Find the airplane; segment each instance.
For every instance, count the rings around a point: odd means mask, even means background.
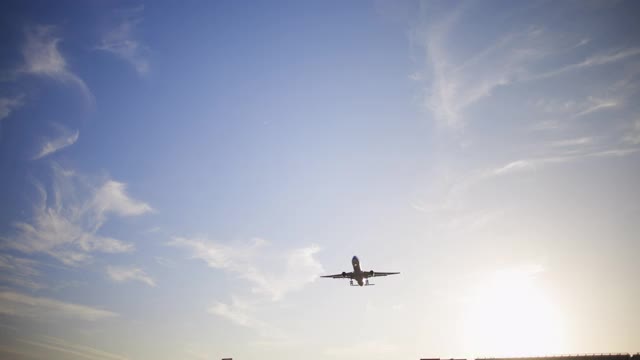
[[[373,277],[385,276],[399,274],[401,273],[397,272],[376,272],[372,270],[368,271],[362,271],[360,267],[359,259],[354,255],[352,259],[353,272],[342,272],[341,274],[321,276],[323,278],[332,278],[336,279],[349,278],[350,280],[350,286],[371,286],[376,284],[370,284],[368,278]],[[353,279],[357,281],[357,285],[354,285]]]

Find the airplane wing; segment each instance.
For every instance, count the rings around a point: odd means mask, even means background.
[[[333,275],[320,276],[323,278],[331,278],[338,279],[347,278],[352,279],[353,277],[353,272],[342,272],[344,273]]]
[[[364,278],[376,277],[387,276],[391,275],[400,274],[400,272],[379,272],[369,271],[367,272],[363,272]]]

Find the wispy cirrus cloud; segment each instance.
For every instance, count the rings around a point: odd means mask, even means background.
[[[613,148],[595,149],[564,155],[541,157],[535,157],[516,160],[495,168],[488,170],[483,174],[482,178],[504,175],[533,170],[540,169],[547,165],[564,163],[589,158],[620,157],[631,155],[639,152],[640,148],[634,147],[615,147]]]
[[[454,176],[447,176],[443,186],[429,196],[430,200],[417,199],[410,205],[417,211],[432,214],[439,211],[454,211],[463,205],[465,195],[473,188],[486,181],[500,177],[553,169],[551,167],[574,162],[594,160],[606,158],[618,158],[636,155],[640,152],[640,148],[631,141],[635,133],[630,129],[619,141],[602,140],[596,137],[584,137],[564,139],[541,144],[538,154],[514,159],[501,164],[482,167],[478,169]]]
[[[264,313],[262,306],[265,306],[261,301],[251,300],[233,295],[230,303],[216,302],[207,309],[207,313],[223,319],[237,326],[245,328],[255,333],[259,337],[255,340],[251,341],[251,344],[261,346],[278,346],[289,345],[297,342],[295,335],[287,332],[275,325],[260,319],[260,314]]]
[[[49,192],[40,184],[35,184],[40,196],[40,202],[34,206],[32,219],[28,221],[18,221],[13,224],[15,230],[11,235],[1,238],[3,247],[17,250],[27,254],[36,253],[45,253],[68,265],[77,265],[91,260],[93,252],[111,253],[131,252],[134,248],[133,244],[99,234],[98,232],[111,215],[122,216],[136,216],[152,211],[151,207],[146,203],[132,199],[127,193],[125,184],[109,179],[98,181],[92,181],[71,171],[66,171],[58,166],[53,166],[53,181]]]
[[[452,128],[463,127],[468,120],[467,110],[473,105],[491,97],[497,88],[520,83],[539,82],[562,75],[634,59],[640,55],[640,47],[621,47],[587,55],[584,59],[576,62],[549,68],[548,63],[560,63],[565,57],[588,43],[584,38],[576,45],[567,45],[551,38],[553,32],[547,31],[542,27],[530,26],[518,31],[507,33],[487,43],[464,57],[459,56],[460,49],[453,50],[451,44],[458,44],[456,36],[463,25],[467,10],[471,6],[463,5],[444,15],[437,22],[430,22],[426,30],[422,31],[428,66],[432,74],[431,78],[422,76],[411,76],[416,81],[426,80],[428,84],[425,100],[425,104],[438,122]],[[580,117],[597,111],[620,106],[620,99],[598,99],[593,97],[586,107],[575,112],[573,117]]]
[[[42,144],[40,149],[37,154],[33,158],[33,160],[41,159],[58,151],[74,144],[78,140],[79,136],[79,131],[72,131],[61,125],[56,125],[55,128],[57,133],[56,137],[49,139],[45,140]]]
[[[153,287],[157,286],[155,280],[151,277],[143,270],[137,267],[126,267],[108,266],[106,270],[107,275],[112,281],[121,283],[134,281],[143,283],[149,286]]]
[[[38,263],[33,260],[14,256],[7,254],[0,254],[0,281],[13,285],[33,290],[43,289],[45,286],[35,280],[40,274],[37,268]]]
[[[269,244],[264,239],[254,239],[250,243],[237,246],[225,245],[211,241],[205,238],[186,238],[176,237],[168,244],[187,250],[193,258],[206,262],[209,267],[220,269],[235,275],[249,282],[253,293],[264,295],[275,301],[281,299],[289,292],[301,289],[306,285],[315,281],[323,271],[322,265],[313,256],[321,249],[316,245],[280,252],[273,253],[264,248]]]
[[[143,75],[148,73],[150,67],[146,55],[147,49],[135,36],[135,29],[142,20],[139,14],[143,11],[143,7],[139,7],[122,13],[117,25],[105,33],[102,38],[100,44],[96,46],[96,49],[110,53],[127,62],[134,67],[138,74]]]
[[[422,20],[410,35],[410,41],[425,50],[425,66],[409,78],[425,84],[422,103],[430,112],[436,123],[455,132],[438,132],[437,153],[444,158],[445,168],[438,171],[446,185],[438,195],[440,207],[425,205],[433,201],[415,200],[412,206],[418,211],[433,214],[438,210],[451,214],[465,207],[463,199],[470,189],[487,180],[504,175],[525,174],[535,171],[550,171],[567,163],[616,157],[632,156],[639,152],[636,127],[629,123],[630,114],[624,112],[632,108],[637,94],[640,69],[640,47],[636,44],[615,45],[610,42],[598,44],[597,37],[582,33],[576,34],[554,28],[556,24],[537,21],[533,23],[526,17],[519,17],[523,8],[518,6],[502,8],[490,16],[503,19],[509,18],[509,29],[500,33],[484,32],[477,37],[475,22],[465,21],[480,9],[471,2],[451,6],[427,5]],[[468,156],[472,147],[482,152],[483,156]],[[429,197],[438,190],[429,190]]]
[[[617,97],[608,97],[604,98],[593,96],[589,96],[583,99],[566,100],[550,99],[540,99],[533,104],[533,108],[538,111],[547,116],[554,116],[559,118],[563,118],[565,122],[569,120],[575,119],[604,110],[618,108],[623,104],[624,100],[622,94]],[[544,129],[544,126],[540,127],[540,124],[533,126],[539,129]],[[604,92],[610,93],[611,89]]]
[[[18,72],[34,75],[47,77],[64,83],[68,83],[76,86],[91,104],[95,101],[94,97],[85,82],[68,68],[66,60],[59,50],[58,45],[63,40],[55,35],[56,28],[52,26],[38,26],[27,29],[26,34],[26,41],[22,49],[24,59],[24,63]]]
[[[35,297],[11,291],[0,291],[0,314],[22,317],[27,317],[40,319],[65,318],[93,321],[116,317],[116,313],[83,305],[64,302],[53,299],[42,297]]]
[[[621,61],[622,60],[640,55],[640,48],[634,47],[626,48],[610,50],[603,52],[591,55],[581,62],[571,64],[546,72],[533,76],[532,79],[541,79],[555,76],[596,66],[609,64]]]
[[[614,108],[620,105],[620,101],[612,99],[599,99],[591,97],[587,106],[573,115],[573,118],[576,118],[588,115],[595,112],[600,111],[605,109]]]
[[[519,81],[527,76],[527,66],[532,62],[541,57],[542,53],[533,46],[534,41],[541,35],[539,29],[533,28],[503,36],[482,50],[462,61],[455,61],[449,54],[446,46],[448,35],[463,13],[462,6],[439,23],[428,30],[425,45],[428,60],[433,74],[431,84],[426,99],[426,106],[434,115],[438,121],[450,127],[459,127],[464,125],[463,115],[466,109],[481,100],[490,96],[497,87]]]
[[[581,137],[579,138],[567,139],[555,141],[551,143],[551,146],[556,147],[565,147],[582,146],[592,144],[594,140],[593,139],[592,137]]]
[[[525,171],[529,171],[537,169],[544,165],[554,163],[559,163],[568,162],[572,157],[542,157],[544,158],[539,158],[521,159],[510,162],[506,164],[490,170],[487,172],[485,177],[498,176],[520,172]]]
[[[288,293],[299,290],[318,279],[324,269],[314,256],[320,249],[315,245],[283,251],[273,251],[269,248],[269,244],[265,239],[256,238],[246,243],[231,245],[218,243],[202,237],[196,238],[184,238],[176,237],[168,245],[186,249],[192,258],[204,261],[209,267],[224,271],[246,281],[250,286],[251,296],[244,297],[232,296],[230,303],[217,301],[207,309],[208,313],[225,319],[238,326],[248,328],[256,332],[262,339],[261,344],[281,344],[289,342],[291,338],[279,329],[264,321],[260,320],[256,314],[260,313],[259,308],[267,302],[278,301],[284,298]]]
[[[12,97],[4,97],[0,98],[0,120],[6,118],[17,108],[24,104],[23,98],[25,97],[22,95]]]
[[[225,319],[239,326],[251,329],[257,333],[262,337],[268,338],[273,340],[278,339],[284,340],[286,337],[282,331],[257,318],[255,314],[256,312],[256,305],[248,301],[242,299],[236,296],[232,296],[231,303],[227,304],[222,302],[217,302],[207,309],[208,313]]]

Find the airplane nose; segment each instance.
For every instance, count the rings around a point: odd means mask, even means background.
[[[353,256],[352,261],[358,261],[358,260],[357,256]]]

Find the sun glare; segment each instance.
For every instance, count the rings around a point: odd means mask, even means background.
[[[562,317],[544,289],[536,283],[536,276],[543,270],[539,267],[506,270],[495,273],[477,288],[468,303],[464,318],[465,346],[469,352],[478,356],[489,356],[494,357],[548,355],[562,353],[565,347]]]

